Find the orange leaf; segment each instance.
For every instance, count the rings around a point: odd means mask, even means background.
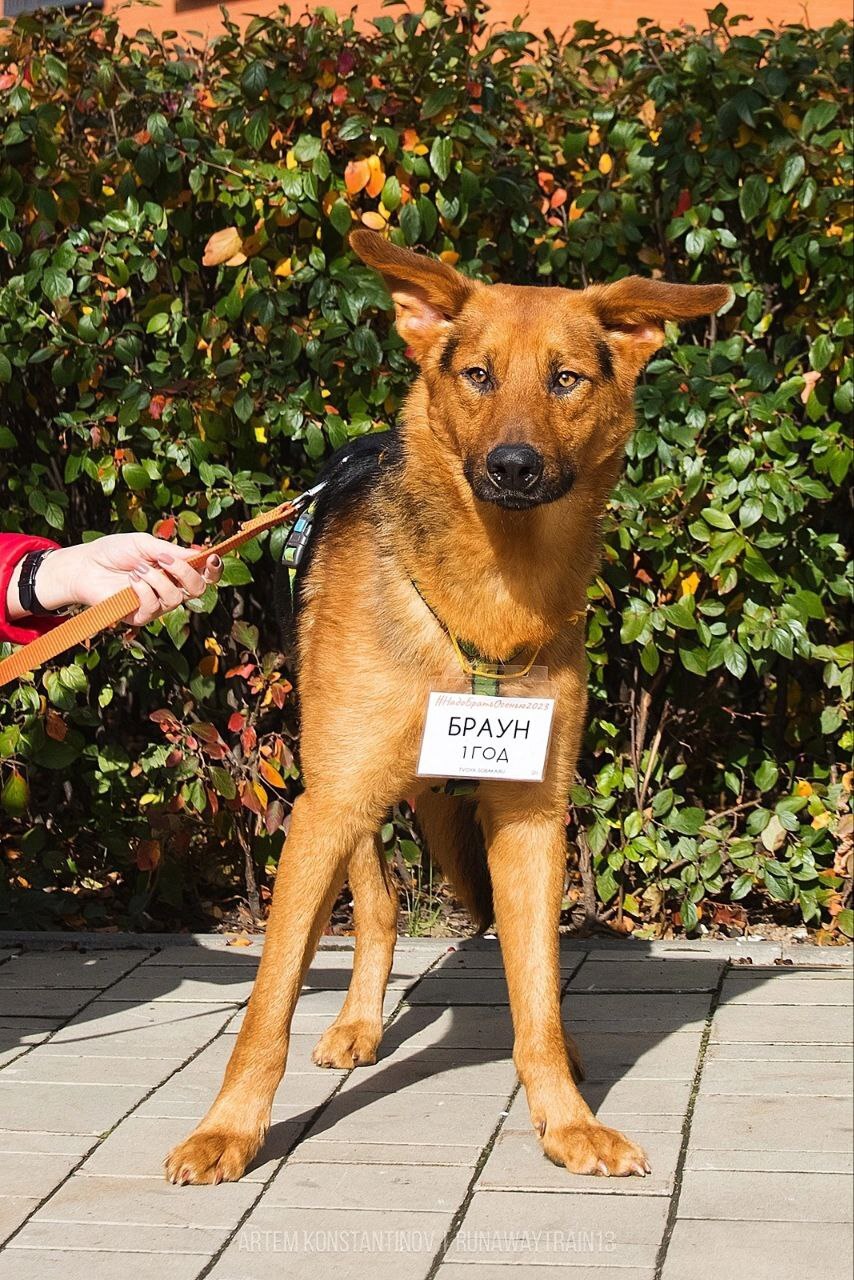
[[[368,195],[375,198],[382,192],[385,182],[385,173],[381,166],[372,166],[370,177],[366,187],[366,191]]]
[[[285,784],[285,780],[279,772],[268,760],[262,759],[259,764],[259,770],[263,778],[272,786],[278,788],[284,788]]]
[[[136,849],[135,862],[138,869],[142,871],[154,871],[161,861],[161,847],[159,841],[151,839],[138,841]]]
[[[345,169],[344,179],[347,192],[352,195],[361,191],[368,183],[371,177],[371,170],[366,160],[356,160],[348,163]]]
[[[242,238],[236,227],[231,226],[213,234],[208,240],[202,261],[204,266],[217,266],[238,255],[242,249]]]
[[[386,220],[381,214],[372,211],[368,211],[362,214],[361,220],[365,226],[374,230],[381,231],[385,229],[387,225]]]
[[[53,740],[61,742],[67,737],[68,727],[62,716],[51,710],[48,710],[46,718],[45,729],[47,736]]]

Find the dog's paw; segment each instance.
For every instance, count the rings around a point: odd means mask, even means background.
[[[381,1037],[381,1027],[365,1021],[354,1021],[340,1024],[333,1023],[321,1037],[314,1049],[312,1057],[316,1065],[328,1068],[350,1069],[359,1065],[372,1065],[375,1061]]]
[[[541,1135],[545,1154],[555,1163],[577,1174],[607,1176],[644,1176],[651,1171],[645,1151],[619,1132],[594,1122],[546,1129]]]
[[[189,1185],[212,1184],[239,1180],[251,1160],[261,1145],[261,1138],[218,1130],[198,1130],[168,1153],[164,1166],[167,1180],[175,1185]]]

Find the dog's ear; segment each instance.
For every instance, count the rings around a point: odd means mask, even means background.
[[[477,286],[452,268],[439,260],[396,246],[377,232],[356,229],[350,236],[350,244],[363,261],[382,275],[395,305],[396,328],[419,363],[432,346],[443,338],[450,328],[453,320]]]
[[[617,347],[639,369],[664,342],[664,322],[668,320],[682,321],[717,312],[732,296],[732,290],[726,285],[682,285],[631,275],[612,284],[593,286],[585,290],[584,297],[591,303],[598,318]]]

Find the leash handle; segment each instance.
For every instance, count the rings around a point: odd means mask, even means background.
[[[69,649],[91,639],[101,631],[109,629],[137,608],[139,600],[133,588],[127,587],[117,593],[69,618],[0,661],[0,687],[38,668]],[[285,503],[242,524],[237,533],[219,543],[203,549],[188,561],[196,569],[202,568],[210,556],[228,554],[266,530],[284,522],[296,515],[303,505],[308,493],[295,501]]]

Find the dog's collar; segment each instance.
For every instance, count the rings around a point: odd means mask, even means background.
[[[513,671],[503,672],[497,668],[519,661],[523,650],[518,650],[503,662],[496,663],[481,652],[472,644],[457,636],[430,603],[416,580],[410,577],[410,583],[425,606],[449,638],[463,673],[470,679],[472,693],[498,696],[500,692],[499,684],[502,680],[522,678],[532,670],[540,651],[539,646],[529,661]]]

